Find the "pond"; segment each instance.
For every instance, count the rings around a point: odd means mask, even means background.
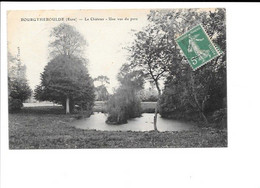
[[[89,118],[77,120],[72,123],[72,126],[75,126],[76,128],[83,129],[92,129],[104,131],[149,131],[154,130],[153,121],[154,114],[152,113],[144,113],[143,112],[142,117],[138,118],[130,119],[127,124],[117,125],[109,125],[105,123],[106,119],[107,119],[107,115],[103,113],[99,113],[95,112],[94,115],[90,116]],[[159,114],[157,120],[157,125],[158,131],[162,132],[165,131],[177,131],[188,130],[194,127],[194,125],[175,120],[161,118]]]

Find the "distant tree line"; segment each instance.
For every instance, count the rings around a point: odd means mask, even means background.
[[[99,101],[107,101],[109,97],[109,94],[107,90],[107,84],[110,84],[109,78],[107,76],[101,75],[94,79],[94,82],[99,82],[99,84],[96,88],[95,86],[96,98],[96,100]]]
[[[139,90],[141,91],[137,94],[139,95],[142,102],[157,102],[158,98],[158,93],[156,89],[149,87],[151,88]]]

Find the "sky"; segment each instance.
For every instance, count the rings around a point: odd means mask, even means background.
[[[118,86],[116,76],[122,64],[126,62],[127,58],[127,51],[122,48],[130,45],[134,38],[134,31],[138,31],[148,24],[147,17],[149,10],[91,10],[41,11],[8,11],[8,47],[12,55],[16,56],[18,52],[17,48],[20,47],[20,58],[27,68],[26,73],[29,85],[33,90],[40,82],[40,73],[42,73],[50,58],[48,45],[51,39],[49,35],[53,27],[57,26],[63,22],[75,26],[76,30],[82,34],[86,40],[88,45],[85,51],[84,55],[89,61],[87,67],[92,78],[102,75],[108,76],[110,79],[110,84],[108,87],[109,92],[112,92],[112,88]],[[121,17],[124,20],[116,20]]]

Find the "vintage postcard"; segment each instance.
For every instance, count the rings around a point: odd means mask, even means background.
[[[8,62],[8,99],[9,121],[9,149],[36,149],[139,148],[227,147],[227,125],[226,40],[226,10],[222,8],[187,8],[185,9],[133,9],[95,10],[12,10],[7,12]]]

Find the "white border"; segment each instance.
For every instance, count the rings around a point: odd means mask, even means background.
[[[143,187],[156,188],[160,187],[169,188],[175,187],[182,188],[227,188],[234,187],[238,188],[251,187],[256,188],[260,187],[259,175],[260,163],[260,139],[259,135],[260,129],[259,109],[260,103],[260,89],[259,85],[260,77],[259,48],[260,40],[259,33],[260,27],[258,23],[260,4],[248,3],[122,3],[80,3],[76,2],[70,3],[55,2],[37,3],[29,2],[25,3],[15,2],[13,3],[1,3],[1,55],[6,54],[6,17],[5,10],[10,9],[85,9],[124,8],[195,8],[222,7],[226,8],[227,38],[228,112],[228,148],[222,148],[216,149],[212,148],[174,149],[105,149],[75,150],[8,150],[7,91],[7,75],[6,56],[1,56],[1,167],[1,188],[15,188],[20,187],[32,188],[36,187],[43,188],[55,188],[59,187],[66,188],[75,187],[79,188],[83,187],[100,188],[106,187],[121,188]]]

